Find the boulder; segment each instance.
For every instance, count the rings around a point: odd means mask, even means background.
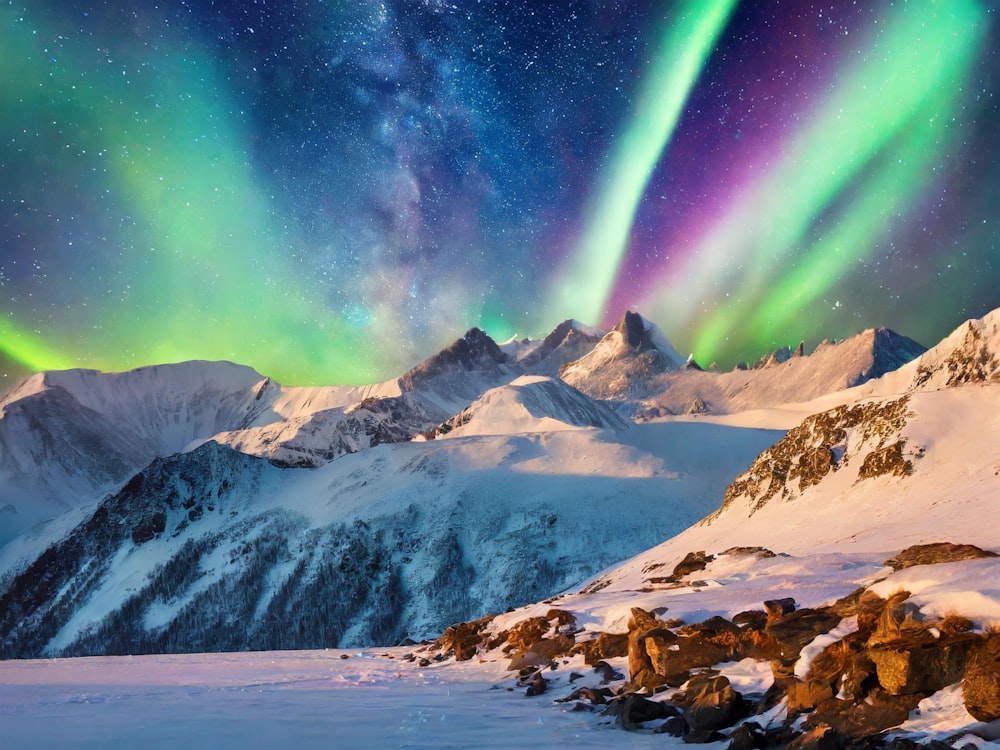
[[[693,677],[685,686],[683,692],[676,694],[672,699],[674,704],[683,710],[685,719],[693,732],[712,731],[728,727],[750,714],[750,706],[740,693],[733,688],[727,678],[720,675],[700,674]]]
[[[784,661],[796,660],[802,648],[821,634],[826,633],[838,625],[841,619],[840,615],[829,608],[812,609],[804,608],[789,613],[769,622],[765,629],[766,633],[775,639],[778,645],[780,658]],[[770,619],[775,602],[765,602],[765,606],[768,610]]]
[[[864,700],[859,702],[840,700],[833,698],[820,703],[806,721],[806,727],[830,727],[843,737],[853,740],[873,735],[901,724],[908,719],[910,711],[915,708],[923,696],[919,695],[894,696],[881,689],[877,688],[868,693]],[[848,743],[840,746],[845,747]]]
[[[629,650],[629,634],[601,633],[595,639],[578,644],[573,648],[574,653],[582,653],[586,664],[593,666],[600,661],[611,658],[628,656]]]
[[[885,561],[886,565],[891,567],[895,570],[900,570],[917,565],[922,565],[955,562],[963,560],[990,557],[997,557],[996,553],[968,544],[956,544],[948,542],[915,545],[907,548],[892,558]]]
[[[967,711],[977,720],[989,722],[1000,719],[1000,633],[994,632],[989,634],[970,651],[962,687],[963,700]]]
[[[664,679],[665,684],[678,685],[685,681],[690,670],[698,668],[710,667],[718,663],[741,659],[743,652],[743,632],[737,625],[721,617],[716,616],[702,622],[684,627],[676,634],[671,631],[651,631],[643,641],[652,671]]]
[[[767,617],[767,622],[774,622],[791,613],[795,610],[796,604],[794,598],[788,597],[783,599],[771,600],[766,600],[763,604]]]
[[[710,562],[715,559],[713,555],[709,555],[704,551],[690,552],[677,564],[668,580],[673,581],[678,581],[690,574],[705,569]]]
[[[557,635],[550,638],[540,638],[523,651],[517,653],[512,656],[508,669],[512,671],[519,670],[529,667],[540,667],[550,664],[559,657],[570,653],[575,643],[574,639],[567,635]]]
[[[634,606],[631,611],[631,618],[629,622],[628,645],[628,656],[630,679],[634,686],[652,688],[665,684],[665,678],[657,673],[653,666],[647,648],[647,640],[651,639],[654,650],[665,651],[671,641],[676,640],[677,636],[664,626],[667,625],[659,620],[650,613]]]
[[[936,639],[931,636],[902,638],[894,642],[869,649],[869,655],[875,666],[879,682],[890,695],[931,694],[962,679],[970,649],[978,638],[970,634],[959,634],[954,636],[942,636]]]

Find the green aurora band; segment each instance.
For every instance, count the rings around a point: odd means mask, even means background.
[[[870,41],[868,52],[839,76],[835,86],[762,179],[742,190],[735,202],[690,253],[686,266],[659,283],[641,306],[659,320],[683,331],[695,326],[693,352],[706,363],[725,353],[727,335],[738,329],[763,347],[773,345],[775,338],[805,337],[811,330],[796,323],[810,305],[836,286],[845,270],[869,256],[878,241],[900,218],[901,211],[932,184],[932,168],[954,150],[947,127],[960,113],[957,95],[982,43],[987,18],[980,3],[969,0],[925,1],[894,7],[880,25],[883,33]],[[729,298],[708,316],[692,322],[692,310],[705,300],[720,298],[720,289]],[[845,203],[831,233],[823,235],[824,217]]]
[[[670,140],[692,89],[739,0],[686,0],[669,21],[660,46],[636,99],[635,111],[630,124],[612,150],[610,162],[585,221],[582,237],[561,273],[557,274],[552,296],[554,307],[563,315],[586,321],[600,321],[605,317],[607,304],[625,255],[636,214],[654,170]]]
[[[60,369],[81,365],[110,370],[188,359],[226,359],[249,363],[285,383],[371,382],[376,364],[356,354],[368,347],[380,322],[376,313],[364,326],[349,325],[328,309],[318,286],[311,289],[281,266],[287,250],[249,165],[250,140],[241,123],[238,106],[217,66],[195,46],[178,39],[156,45],[137,56],[145,64],[126,67],[113,58],[137,59],[128,48],[101,52],[91,40],[78,40],[18,16],[9,8],[0,11],[0,106],[6,113],[4,134],[12,139],[39,127],[27,119],[42,111],[50,121],[49,143],[67,137],[71,146],[47,146],[58,172],[74,175],[80,194],[92,193],[91,205],[100,212],[112,201],[129,217],[99,263],[80,252],[71,269],[47,270],[51,278],[95,275],[91,300],[68,300],[63,310],[43,313],[63,335],[57,353],[10,319],[0,331],[0,352],[33,370]],[[112,313],[100,314],[101,294],[117,298]],[[33,66],[15,66],[13,60],[33,59]],[[58,53],[42,47],[59,39]],[[114,71],[93,74],[103,66]]]

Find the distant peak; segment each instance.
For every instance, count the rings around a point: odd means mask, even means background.
[[[614,330],[621,334],[625,343],[630,347],[639,349],[655,347],[649,334],[650,328],[646,320],[637,312],[627,311]]]

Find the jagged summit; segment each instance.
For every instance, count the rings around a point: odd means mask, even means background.
[[[560,378],[592,397],[617,399],[640,398],[648,393],[654,376],[684,367],[688,359],[679,354],[659,328],[636,312],[628,311],[611,332],[604,336],[594,349],[578,360],[569,364],[560,371]]]
[[[508,358],[493,339],[476,326],[466,332],[464,336],[414,367],[399,379],[404,390],[414,390],[419,384],[439,375],[461,372],[496,372],[500,366],[508,363]]]
[[[541,375],[556,376],[564,365],[581,358],[593,349],[606,334],[600,329],[585,325],[573,319],[567,319],[562,322],[533,349],[517,361],[528,373]]]
[[[940,342],[913,361],[888,374],[872,386],[872,392],[879,393],[930,390],[953,387],[971,383],[1000,382],[1000,307],[979,319],[973,319],[966,321]]]

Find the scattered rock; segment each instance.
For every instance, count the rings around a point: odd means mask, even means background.
[[[747,722],[736,727],[730,735],[730,743],[726,750],[757,750],[769,747],[768,738],[757,722]]]
[[[654,730],[654,734],[667,734],[674,737],[681,737],[688,733],[689,728],[683,718],[678,715],[673,717],[669,717],[658,727]]]
[[[773,558],[777,556],[773,551],[761,546],[735,546],[721,552],[719,556],[739,556],[752,555],[760,559],[764,559]]]
[[[674,581],[679,581],[686,576],[692,573],[705,569],[710,562],[715,559],[713,555],[707,555],[704,550],[695,552],[689,552],[675,567],[671,575],[667,580]]]
[[[624,676],[618,670],[614,669],[611,665],[604,661],[599,661],[594,666],[593,671],[601,677],[603,683],[615,682],[624,679]]]
[[[541,695],[547,691],[548,682],[539,672],[534,675],[526,691],[526,696],[536,696]]]
[[[438,641],[438,645],[443,654],[454,654],[457,661],[465,661],[474,657],[483,643],[483,630],[493,621],[494,615],[470,622],[453,625],[446,629],[444,633]]]

